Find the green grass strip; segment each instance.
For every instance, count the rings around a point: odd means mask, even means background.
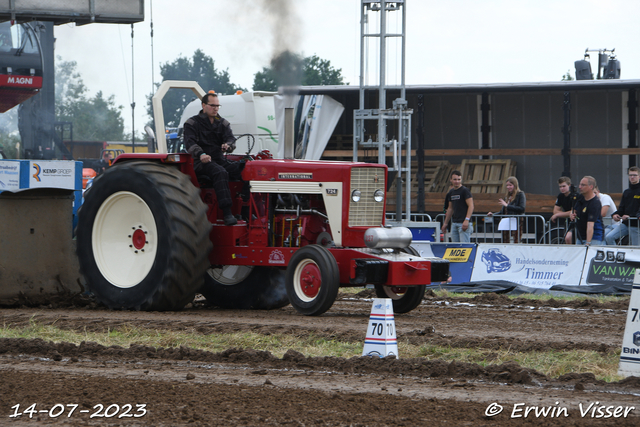
[[[177,348],[181,346],[213,352],[220,352],[229,348],[251,348],[255,350],[268,351],[280,359],[288,349],[292,349],[310,357],[320,357],[329,356],[349,358],[355,356],[361,356],[364,342],[343,342],[312,335],[301,336],[282,334],[271,334],[267,335],[248,332],[203,335],[195,332],[169,331],[138,328],[125,325],[103,333],[89,332],[80,332],[58,328],[54,325],[42,325],[33,320],[29,326],[18,328],[5,325],[0,331],[0,338],[22,338],[31,339],[38,338],[56,343],[67,342],[79,345],[82,341],[95,342],[106,347],[115,345],[127,348],[132,344],[143,345],[155,348]],[[512,351],[508,349],[500,350],[472,348],[456,348],[434,345],[414,345],[404,341],[400,338],[398,342],[398,351],[401,358],[422,358],[430,360],[440,359],[449,362],[454,361],[478,364],[482,366],[497,365],[507,362],[514,362],[525,368],[533,369],[550,377],[556,377],[569,373],[593,373],[597,379],[609,382],[622,380],[617,374],[620,351],[605,353],[581,350],[560,351],[556,350],[524,352]]]

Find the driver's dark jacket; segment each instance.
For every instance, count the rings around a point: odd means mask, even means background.
[[[227,143],[231,148],[226,152],[231,152],[235,147],[235,140],[229,122],[218,115],[214,119],[212,124],[207,116],[201,109],[199,114],[188,119],[184,124],[184,141],[188,152],[195,160],[199,160],[200,156],[204,153],[210,155],[215,163],[222,164],[225,160],[221,148],[222,144]]]

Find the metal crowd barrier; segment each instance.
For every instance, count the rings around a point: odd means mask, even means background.
[[[519,218],[518,224],[518,233],[523,233],[519,243],[532,244],[564,244],[566,234],[571,227],[569,219],[560,218],[556,222],[546,221],[542,215],[513,215],[507,216],[495,215],[491,217],[481,214],[474,214],[471,221],[474,227],[474,231],[471,236],[471,243],[503,243],[503,233],[497,230],[500,219],[507,217]],[[636,218],[629,218],[623,222],[628,228],[628,235],[616,240],[616,246],[634,246],[631,234],[634,233],[637,238],[635,247],[640,246],[640,220]],[[436,215],[436,221],[443,223],[445,214]],[[605,228],[605,236],[614,228]],[[509,243],[513,238],[509,232]],[[447,233],[446,241],[449,241],[449,233]],[[572,242],[575,243],[575,232]]]
[[[432,218],[429,214],[425,213],[411,213],[409,217],[409,222],[432,222]],[[396,217],[395,213],[386,212],[385,218],[390,221],[396,221]],[[405,221],[407,217],[406,213],[402,213],[402,217],[399,221]]]
[[[572,228],[570,222],[562,218],[555,223],[550,221],[545,224],[545,231],[544,238],[538,243],[551,244],[561,244],[565,243],[565,237],[570,228]],[[627,226],[629,234],[628,235],[616,240],[615,245],[618,246],[634,246],[632,243],[631,233],[635,233],[637,237],[636,243],[637,241],[636,247],[640,245],[640,235],[639,218],[630,218],[622,222]],[[620,225],[620,223],[614,224],[610,219],[603,224],[605,225],[603,241],[605,241],[606,235]],[[572,243],[575,243],[576,239],[575,231],[573,233],[573,238]]]
[[[566,234],[571,227],[569,220],[562,217],[555,222],[547,221],[540,215],[499,215],[495,214],[490,217],[485,214],[473,214],[471,220],[474,230],[471,236],[471,243],[511,243],[514,239],[512,233],[508,232],[509,241],[502,241],[505,236],[502,231],[498,230],[498,225],[503,218],[516,218],[517,232],[519,243],[530,244],[564,244]],[[631,233],[635,233],[638,242],[635,246],[640,246],[640,218],[629,218],[623,222],[629,230],[629,235],[615,241],[617,246],[633,246]],[[432,216],[425,213],[410,213],[409,222],[433,222]],[[438,214],[434,220],[442,225],[446,214]],[[395,213],[386,213],[386,220],[395,221]],[[617,226],[612,225],[605,229],[605,235]],[[450,234],[448,231],[445,235],[445,241],[450,242]],[[401,221],[406,221],[407,215],[403,212]],[[575,243],[575,232],[572,243]]]
[[[471,220],[474,230],[471,236],[471,243],[510,243],[515,241],[517,236],[518,243],[530,244],[543,243],[549,243],[550,237],[545,237],[547,234],[546,222],[543,216],[539,215],[501,215],[495,214],[491,216],[484,214],[473,214]],[[503,232],[497,229],[502,218],[516,218],[516,230]],[[444,222],[445,214],[440,214],[436,216],[436,220],[442,224]],[[451,233],[447,233],[445,239],[448,243],[450,234]],[[508,241],[504,239],[508,237]]]
[[[634,239],[636,243],[635,247],[640,246],[640,222],[639,218],[629,218],[623,221],[622,221],[617,224],[612,224],[605,228],[605,236],[616,228],[623,224],[627,227],[628,234],[619,239],[615,241],[615,246],[634,246],[633,243]]]

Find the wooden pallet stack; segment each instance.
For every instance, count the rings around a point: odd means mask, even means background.
[[[434,192],[439,192],[448,191],[450,174],[454,170],[454,166],[445,160],[446,161],[424,161],[424,189],[425,193]],[[418,169],[417,160],[412,161],[411,174],[411,178],[412,194],[417,195],[419,184],[417,177]],[[395,202],[396,183],[396,179],[393,179],[389,187],[388,198],[393,198]]]
[[[516,162],[511,160],[464,159],[460,165],[452,165],[447,160],[437,161],[425,161],[424,193],[440,193],[444,199],[444,194],[450,190],[450,175],[453,170],[458,170],[462,173],[463,183],[473,193],[481,193],[494,194],[504,192],[504,181],[510,176],[515,176],[516,168]],[[418,184],[417,175],[417,160],[413,159],[411,169],[412,205],[417,205]],[[395,179],[391,182],[387,196],[387,211],[395,212],[396,184]],[[441,198],[426,194],[425,207],[438,207],[438,212]],[[428,199],[438,199],[435,206],[431,206],[433,200]]]
[[[516,165],[514,161],[507,159],[495,160],[473,159],[464,159],[461,164],[462,182],[473,193],[501,193],[505,191],[503,186],[506,179],[510,176],[515,176]]]

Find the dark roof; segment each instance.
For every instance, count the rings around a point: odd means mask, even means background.
[[[518,83],[461,84],[419,85],[406,85],[406,94],[427,93],[452,93],[457,92],[464,93],[475,92],[479,93],[488,92],[518,92],[543,91],[610,90],[614,89],[621,90],[640,88],[640,80],[634,79],[625,80],[619,79],[604,79],[602,80],[591,80],[544,82]],[[331,86],[301,86],[297,88],[299,94],[317,94],[358,93],[360,87],[356,85],[335,85]],[[402,88],[398,87],[388,87],[387,90],[398,90]],[[367,87],[368,90],[377,90],[377,87]]]

